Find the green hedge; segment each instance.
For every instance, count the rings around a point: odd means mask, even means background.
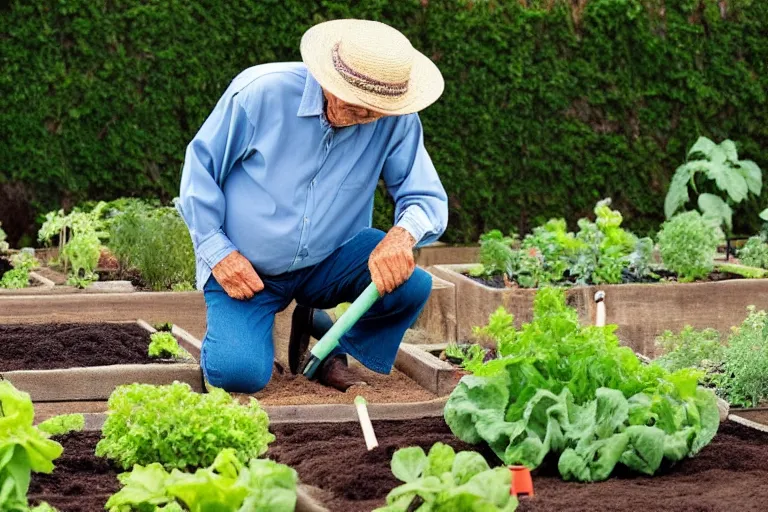
[[[447,80],[444,98],[422,114],[428,147],[451,197],[451,219],[446,241],[467,242],[488,228],[525,230],[556,214],[573,220],[590,212],[596,200],[610,194],[634,231],[654,230],[662,219],[663,198],[671,175],[699,134],[718,140],[729,137],[739,142],[740,153],[768,170],[768,3],[761,0],[588,0],[584,8],[573,8],[570,0],[451,1],[447,0],[216,0],[14,0],[3,9],[0,26],[0,218],[13,241],[33,230],[36,213],[82,200],[134,195],[170,198],[176,195],[184,149],[234,75],[254,63],[299,59],[299,40],[306,27],[329,18],[356,17],[386,21],[405,32],[419,49],[434,58]],[[754,231],[760,200],[736,224],[744,231]],[[392,207],[379,200],[375,219],[385,224]]]

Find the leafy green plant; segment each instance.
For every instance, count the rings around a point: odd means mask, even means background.
[[[709,372],[723,364],[725,359],[726,347],[721,343],[719,331],[712,329],[696,330],[690,326],[685,326],[681,332],[677,333],[667,330],[656,340],[656,345],[664,354],[655,360],[662,367],[671,372],[687,368],[694,368]]]
[[[6,241],[7,235],[3,229],[2,228],[2,224],[0,221],[0,254],[7,252],[10,248],[9,244]]]
[[[408,447],[397,450],[393,455],[391,465],[393,475],[405,483],[390,492],[387,497],[387,506],[376,509],[375,512],[395,512],[418,511],[445,512],[461,511],[472,512],[513,512],[517,507],[518,503],[516,498],[510,495],[511,473],[506,466],[492,469],[480,454],[470,451],[455,452],[450,446],[441,443],[437,443],[432,446],[427,456],[421,447]]]
[[[104,425],[102,438],[96,448],[96,455],[111,458],[120,466],[128,470],[135,464],[145,465],[158,462],[168,469],[198,468],[210,465],[221,450],[228,448],[235,449],[240,460],[244,462],[263,454],[274,437],[268,430],[268,417],[253,397],[247,405],[242,405],[222,389],[213,389],[207,394],[196,393],[186,384],[177,382],[166,386],[139,384],[118,387],[111,395],[108,403],[109,415]]]
[[[743,247],[737,253],[742,264],[749,266],[768,269],[768,245],[758,236],[754,236],[749,238]]]
[[[85,426],[85,419],[83,414],[66,414],[52,417],[42,422],[37,426],[39,430],[51,436],[55,436],[67,434],[73,432],[79,432],[83,430]]]
[[[31,472],[50,473],[54,470],[53,461],[61,455],[63,448],[59,443],[49,439],[44,433],[33,426],[34,416],[34,408],[29,394],[18,390],[8,381],[0,380],[0,510],[12,512],[24,512],[28,510],[27,492],[29,488]]]
[[[151,341],[148,348],[148,356],[154,358],[176,358],[182,356],[185,352],[179,345],[177,340],[174,335],[168,332],[155,332],[150,335]]]
[[[39,262],[34,255],[28,252],[23,252],[23,251],[13,255],[10,259],[11,263],[15,269],[21,269],[29,271],[33,270],[39,266]]]
[[[474,343],[462,345],[451,343],[446,347],[445,351],[446,357],[454,363],[466,369],[470,369],[482,363],[489,350],[480,345]]]
[[[719,416],[714,393],[696,385],[704,372],[690,369],[670,373],[659,366],[642,364],[630,349],[619,345],[614,326],[581,327],[576,310],[566,307],[563,289],[544,288],[535,295],[533,321],[516,331],[509,315],[501,309],[491,317],[488,332],[498,331],[498,358],[488,361],[461,380],[449,398],[444,410],[446,422],[457,437],[468,443],[486,442],[505,464],[523,464],[531,468],[537,467],[549,452],[559,454],[559,471],[564,478],[585,481],[601,480],[610,476],[617,464],[650,475],[655,473],[664,458],[674,461],[697,454],[713,438],[719,425]]]
[[[11,289],[21,289],[29,286],[29,270],[14,268],[6,272],[0,280],[0,288]]]
[[[725,353],[724,377],[720,384],[728,399],[731,404],[742,406],[757,406],[764,400],[768,399],[768,342],[768,313],[756,310],[755,306],[750,306],[748,310],[749,314],[742,324],[734,329],[728,340],[728,346]]]
[[[160,463],[134,466],[131,472],[118,475],[123,488],[107,500],[105,508],[112,512],[124,512],[154,510],[202,512],[210,511],[225,512],[292,512],[296,505],[297,472],[291,468],[273,461],[254,458],[244,464],[233,449],[224,449],[219,453],[210,467],[197,469],[195,473],[185,473],[175,469],[169,474]]]
[[[43,502],[38,505],[30,509],[30,512],[58,512],[57,509],[52,506],[46,502]]]
[[[163,290],[172,289],[180,291],[190,290],[195,278],[195,255],[188,229],[176,210],[170,207],[153,208],[142,203],[135,203],[109,220],[110,240],[108,246],[117,258],[123,270],[136,269],[148,286],[155,290]]]
[[[739,160],[735,143],[729,139],[717,144],[705,137],[700,137],[688,153],[688,161],[677,169],[671,181],[669,190],[665,199],[665,215],[668,220],[690,200],[688,189],[689,185],[698,193],[696,183],[697,174],[715,182],[718,191],[726,194],[726,199],[712,193],[702,193],[698,195],[697,204],[704,217],[713,219],[720,225],[725,225],[730,232],[732,228],[732,205],[742,202],[750,193],[759,196],[762,188],[762,173],[757,164],[749,160]]]
[[[485,275],[489,276],[506,274],[508,275],[513,273],[514,265],[517,255],[512,246],[516,239],[513,237],[505,237],[500,230],[492,230],[480,236],[479,262],[481,266],[480,271],[475,273],[475,275]]]
[[[681,282],[687,282],[706,277],[713,269],[718,245],[723,241],[723,234],[718,226],[695,211],[691,211],[679,214],[663,224],[658,236],[659,249],[665,266],[670,270],[676,273]]]

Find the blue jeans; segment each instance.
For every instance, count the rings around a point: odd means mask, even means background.
[[[370,253],[385,235],[380,230],[366,229],[315,266],[276,276],[261,276],[265,289],[249,300],[244,301],[230,298],[212,276],[203,288],[207,309],[207,332],[202,345],[201,365],[208,384],[231,392],[252,393],[264,388],[270,380],[273,366],[274,352],[272,334],[275,314],[283,310],[295,299],[299,304],[320,309],[332,308],[341,303],[354,301],[372,280],[367,266]],[[336,353],[347,353],[371,370],[385,374],[390,373],[402,337],[421,312],[431,292],[431,275],[418,267],[410,278],[393,292],[379,299],[340,341],[340,346]]]

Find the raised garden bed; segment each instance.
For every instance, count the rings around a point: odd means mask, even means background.
[[[754,305],[759,309],[768,309],[768,279],[733,279],[718,281],[686,283],[627,284],[574,287],[566,291],[569,305],[577,309],[581,320],[585,324],[594,323],[596,310],[594,298],[595,291],[602,290],[606,293],[606,322],[620,326],[616,332],[625,344],[641,355],[653,358],[656,354],[655,338],[666,330],[679,331],[687,324],[699,329],[710,327],[726,333],[731,326],[740,324],[746,313],[747,306]],[[434,267],[429,271],[445,280],[456,284],[457,340],[468,340],[471,336],[473,327],[487,324],[489,315],[501,305],[514,315],[518,324],[530,321],[535,290],[516,288],[491,288],[465,275],[475,265],[447,265]]]
[[[519,510],[535,512],[554,511],[636,511],[639,503],[647,511],[687,510],[708,511],[739,510],[763,510],[768,489],[768,434],[754,431],[733,422],[725,422],[713,441],[699,456],[665,468],[653,478],[622,473],[604,482],[584,484],[563,482],[553,464],[547,463],[533,473],[535,495],[533,499],[522,498]],[[315,488],[311,494],[331,511],[366,512],[384,504],[387,493],[398,484],[390,469],[391,454],[398,448],[417,445],[427,449],[437,441],[448,444],[459,450],[471,448],[454,437],[441,418],[374,422],[380,448],[367,451],[357,423],[272,424],[271,430],[277,435],[266,456],[297,469],[302,483]],[[63,512],[88,512],[102,510],[108,496],[118,489],[116,468],[93,454],[99,432],[84,432],[61,437],[64,451],[52,475],[33,474],[30,496],[32,500],[46,500]],[[487,459],[496,463],[491,454],[483,452]]]
[[[136,382],[155,384],[169,384],[176,380],[189,383],[195,390],[202,390],[202,381],[198,363],[192,358],[168,360],[151,359],[147,353],[153,328],[142,320],[130,322],[62,324],[0,324],[0,377],[8,380],[19,389],[28,392],[35,401],[106,400],[116,386]]]
[[[768,407],[759,407],[755,408],[745,408],[743,409],[737,408],[732,409],[728,418],[747,427],[768,433]]]

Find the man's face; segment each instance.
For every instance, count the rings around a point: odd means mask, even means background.
[[[350,104],[343,101],[324,90],[324,94],[326,99],[326,116],[333,127],[344,127],[359,124],[367,124],[385,116],[383,114],[369,110],[363,107]]]

